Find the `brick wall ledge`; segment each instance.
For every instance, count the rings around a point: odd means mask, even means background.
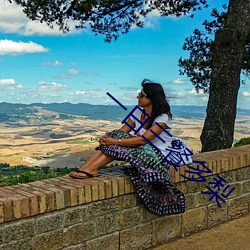
[[[135,190],[129,178],[123,172],[123,168],[114,168],[100,170],[101,176],[94,178],[81,180],[77,179],[73,179],[67,176],[58,178],[54,178],[41,181],[37,181],[26,184],[22,184],[11,186],[0,187],[0,223],[13,221],[66,208],[119,196],[126,194],[134,193]],[[203,174],[204,177],[243,168],[250,165],[250,145],[240,147],[208,152],[196,155],[192,158],[197,161],[205,161],[207,167],[213,172],[209,174]],[[180,184],[183,182],[190,182],[180,175],[183,175],[190,178],[189,174],[185,172],[188,166],[183,166],[177,170],[171,169],[170,173],[175,183]],[[250,172],[247,177],[250,178]]]

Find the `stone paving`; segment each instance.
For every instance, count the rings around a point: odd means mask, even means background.
[[[192,250],[190,249],[197,250],[250,250],[250,214],[245,216],[228,222],[192,235],[176,240],[155,248],[151,248],[151,250]]]

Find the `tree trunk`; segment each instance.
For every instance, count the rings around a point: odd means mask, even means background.
[[[250,30],[250,0],[230,0],[226,24],[223,29],[217,31],[212,51],[212,74],[210,86],[210,91],[207,109],[207,114],[201,136],[202,152],[211,151],[225,148],[229,148],[232,146],[234,135],[234,128],[236,115],[237,99],[240,83],[240,76],[242,63],[245,47]]]

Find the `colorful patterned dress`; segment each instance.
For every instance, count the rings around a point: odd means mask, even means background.
[[[107,155],[116,157],[119,160],[129,163],[132,166],[127,168],[127,173],[130,177],[134,185],[139,196],[142,200],[149,211],[157,215],[169,215],[181,213],[185,212],[185,201],[184,194],[179,190],[175,186],[170,179],[169,170],[170,165],[164,159],[164,155],[148,144],[137,147],[128,147],[115,145],[104,147],[97,147],[96,149],[101,151]],[[106,134],[109,136],[116,139],[130,138],[132,135],[123,131],[115,130]]]

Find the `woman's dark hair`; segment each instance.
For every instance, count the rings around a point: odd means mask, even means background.
[[[143,91],[145,92],[146,96],[147,97],[151,100],[152,104],[152,111],[151,116],[148,123],[147,128],[148,129],[151,127],[155,118],[165,113],[172,119],[172,115],[170,110],[170,106],[166,99],[166,97],[163,89],[161,85],[158,83],[153,82],[147,79],[144,79],[141,84],[142,88],[143,86]]]

